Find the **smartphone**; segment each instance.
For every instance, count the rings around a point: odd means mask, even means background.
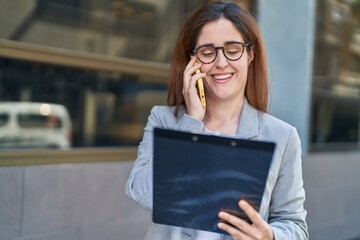
[[[200,99],[201,103],[204,109],[206,106],[205,96],[203,80],[204,79],[200,78],[197,81],[197,86],[198,92]],[[200,73],[200,69],[197,69],[195,73]],[[196,66],[196,63],[195,64]]]

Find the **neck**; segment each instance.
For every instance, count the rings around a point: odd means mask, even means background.
[[[225,134],[230,134],[232,135],[237,133],[238,125],[239,125],[240,117],[243,106],[244,100],[244,96],[239,101],[225,102],[208,102],[208,107],[206,111],[205,120],[205,124],[206,128],[212,131],[216,131]]]

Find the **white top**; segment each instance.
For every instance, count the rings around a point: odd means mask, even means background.
[[[198,230],[195,232],[197,232],[195,240],[221,240],[222,238],[220,234],[212,232]]]

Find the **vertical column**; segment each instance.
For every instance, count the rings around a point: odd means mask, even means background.
[[[259,0],[258,9],[258,22],[263,33],[267,50],[269,72],[270,88],[270,113],[275,116],[295,126],[298,131],[302,141],[303,152],[307,153],[309,138],[309,129],[312,74],[314,33],[316,4],[314,0],[291,1],[269,0]]]
[[[84,142],[84,146],[93,146],[95,141],[96,121],[96,109],[97,107],[96,96],[92,90],[88,88],[85,91],[85,100],[84,102],[85,106],[84,113],[83,138]]]

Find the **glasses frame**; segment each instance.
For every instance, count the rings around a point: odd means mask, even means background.
[[[216,47],[207,45],[202,45],[196,48],[192,51],[192,54],[196,56],[199,61],[204,64],[209,64],[213,63],[216,59],[218,54],[218,50],[221,49],[223,54],[227,60],[228,59],[230,61],[236,61],[240,59],[243,55],[245,48],[247,48],[253,46],[253,44],[248,42],[243,43],[241,42],[236,41],[233,41],[226,43],[225,46],[220,47]],[[230,59],[225,53],[225,48],[227,45],[231,45],[232,44],[239,44],[243,46],[243,49],[241,54],[238,58],[234,59]],[[213,60],[209,62],[205,62],[200,59],[197,55],[197,54],[199,50],[200,49],[205,47],[214,49],[215,52],[215,56]]]

